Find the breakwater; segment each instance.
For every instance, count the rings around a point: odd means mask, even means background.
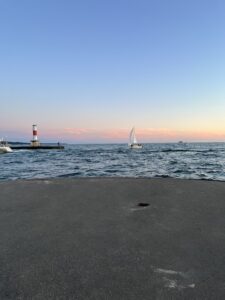
[[[44,145],[36,146],[26,145],[28,146],[23,145],[21,146],[10,146],[12,150],[47,150],[62,149],[60,150],[64,149],[64,146],[60,145],[54,145],[56,146],[50,145]]]

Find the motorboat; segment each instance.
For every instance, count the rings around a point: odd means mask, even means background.
[[[13,152],[13,151],[10,147],[6,141],[2,140],[0,140],[0,153],[8,153]]]

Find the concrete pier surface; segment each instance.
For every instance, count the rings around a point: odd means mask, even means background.
[[[11,181],[0,183],[0,299],[94,299],[98,300],[119,299],[140,300],[149,299],[225,299],[225,182],[166,179],[91,178],[81,179],[62,179]]]

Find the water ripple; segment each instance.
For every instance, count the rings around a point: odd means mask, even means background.
[[[183,145],[175,144],[145,144],[143,149],[137,150],[130,150],[125,144],[103,145],[66,145],[64,151],[53,150],[27,151],[15,151],[9,154],[0,155],[0,161],[1,169],[0,180],[11,180],[20,179],[64,177],[87,177],[100,176],[113,177],[117,176],[126,177],[167,177],[208,180],[225,180],[225,143],[192,143]]]

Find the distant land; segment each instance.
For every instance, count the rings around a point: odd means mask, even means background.
[[[12,142],[8,141],[8,144],[17,145],[22,145],[20,144],[26,145],[30,143],[25,142]]]

